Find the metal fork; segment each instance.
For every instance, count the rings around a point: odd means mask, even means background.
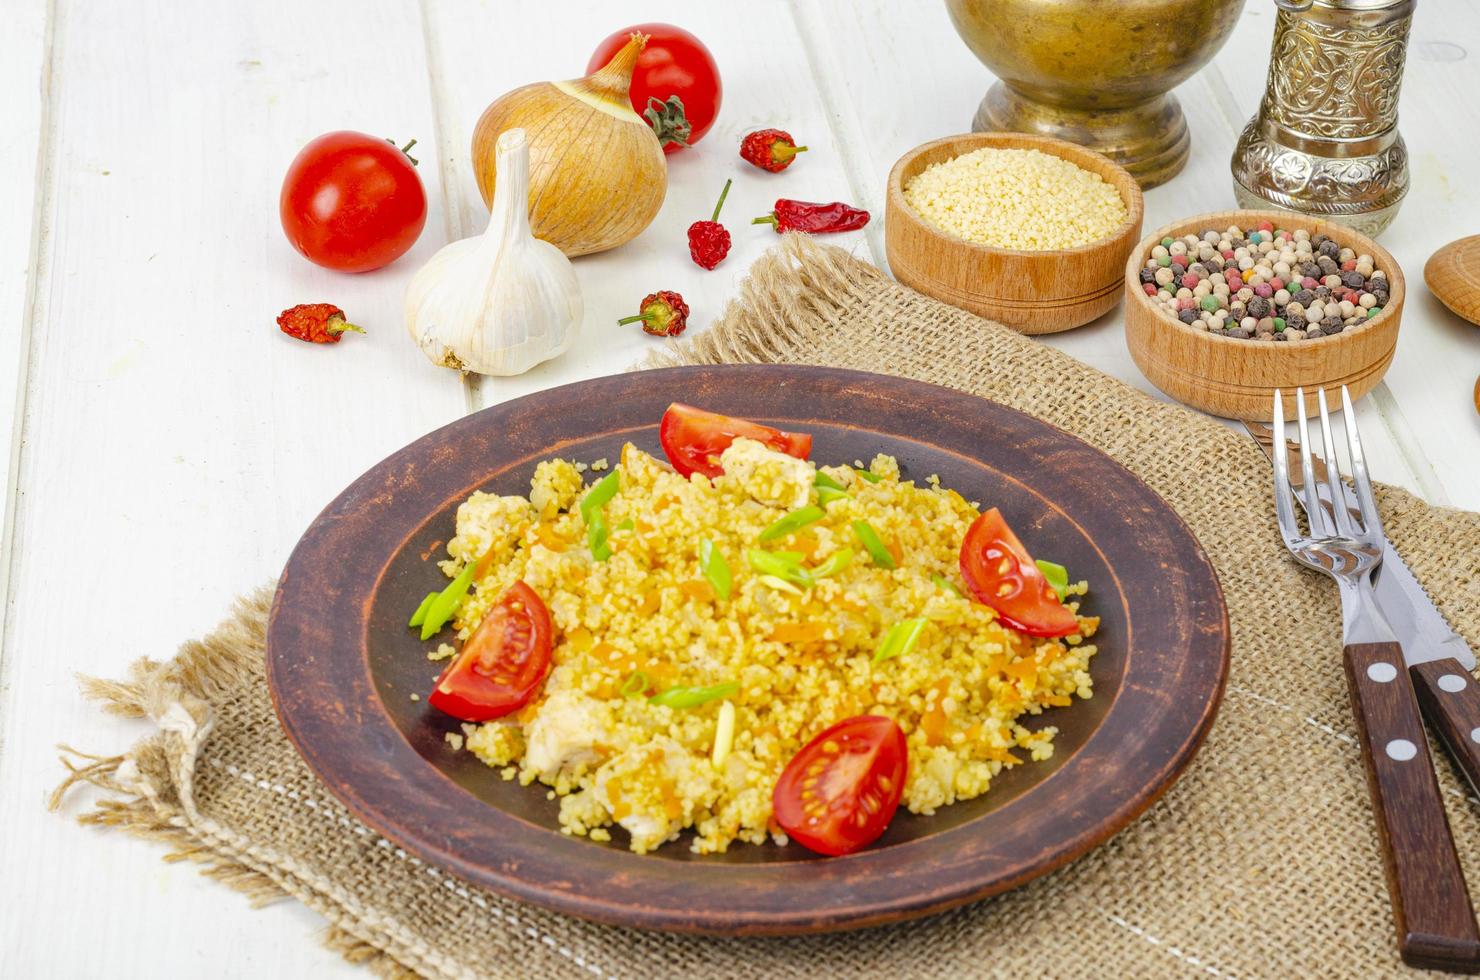
[[[1384,856],[1400,954],[1409,965],[1468,972],[1480,971],[1480,937],[1429,755],[1420,713],[1402,650],[1373,598],[1371,575],[1381,565],[1384,537],[1349,394],[1343,385],[1341,406],[1359,512],[1356,516],[1343,507],[1323,508],[1317,496],[1312,443],[1303,390],[1296,391],[1303,500],[1310,531],[1302,534],[1295,512],[1286,453],[1273,453],[1275,508],[1286,549],[1301,563],[1336,579],[1342,602],[1345,670]],[[1333,500],[1340,500],[1340,473],[1324,389],[1317,396],[1326,477]],[[1277,389],[1273,405],[1273,426],[1277,440],[1285,439],[1284,399]]]

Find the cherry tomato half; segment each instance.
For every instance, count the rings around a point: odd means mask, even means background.
[[[1076,615],[1060,601],[1057,594],[1007,524],[996,507],[979,515],[968,530],[961,547],[959,565],[967,588],[976,600],[994,609],[1006,624],[1023,633],[1034,636],[1059,637],[1079,632]]]
[[[469,638],[460,654],[439,678],[428,700],[435,708],[458,719],[471,722],[483,722],[507,715],[525,705],[544,681],[551,667],[552,625],[545,604],[531,588],[520,580],[506,591]]]
[[[665,412],[660,423],[660,442],[671,464],[680,475],[687,477],[694,472],[699,472],[712,479],[724,472],[718,464],[718,458],[735,439],[742,437],[759,441],[772,449],[800,459],[808,459],[813,438],[808,434],[790,433],[746,420],[709,412],[679,403],[672,403]]]
[[[606,64],[627,42],[633,32],[649,35],[649,40],[638,58],[630,89],[631,104],[641,117],[648,107],[650,97],[663,104],[674,94],[682,101],[684,115],[692,128],[686,141],[689,146],[699,141],[709,130],[718,114],[722,99],[722,87],[717,67],[710,51],[695,35],[677,26],[664,23],[646,23],[619,30],[600,42],[588,63],[587,74],[591,74]],[[684,148],[684,144],[664,138],[661,128],[658,133],[666,154]]]
[[[870,844],[884,832],[900,802],[909,766],[905,734],[891,718],[870,715],[850,718],[832,725],[807,743],[785,767],[773,790],[773,811],[777,822],[790,837],[813,851],[833,856],[851,853]]]
[[[326,133],[307,144],[294,159],[285,177],[280,196],[280,219],[287,238],[300,253],[319,266],[346,272],[363,272],[386,266],[412,247],[425,225],[427,210],[426,194],[415,167],[405,152],[385,140],[351,130]]]

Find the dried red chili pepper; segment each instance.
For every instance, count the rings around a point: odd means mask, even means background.
[[[618,324],[622,325],[642,321],[644,331],[656,336],[676,336],[682,333],[686,326],[690,309],[679,293],[669,290],[662,290],[645,297],[640,305],[639,314],[619,319]]]
[[[839,202],[822,204],[785,199],[777,199],[772,213],[753,219],[753,224],[772,224],[777,233],[792,231],[812,233],[829,233],[855,230],[864,227],[870,219],[870,212]]]
[[[318,303],[314,304],[300,304],[280,313],[276,322],[284,333],[301,340],[313,343],[338,343],[346,331],[365,333],[362,328],[347,321],[342,309],[332,304]]]
[[[743,159],[762,169],[772,172],[779,172],[789,166],[795,158],[796,154],[807,151],[807,146],[796,146],[790,133],[777,129],[764,129],[749,134],[743,139],[740,154]]]
[[[712,270],[726,257],[731,246],[731,235],[717,220],[732,182],[727,180],[715,208],[711,219],[707,221],[702,220],[694,222],[688,229],[689,250],[693,261],[702,268]]]

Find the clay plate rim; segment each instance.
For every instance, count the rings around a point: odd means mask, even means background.
[[[509,897],[598,922],[663,930],[734,935],[814,933],[865,927],[929,914],[1010,889],[1062,866],[1102,843],[1145,811],[1188,766],[1211,726],[1227,680],[1230,636],[1222,592],[1211,564],[1180,517],[1156,493],[1113,460],[1062,430],[994,402],[920,382],[831,368],[749,365],[677,368],[602,378],[539,392],[457,420],[387,458],[353,483],[312,523],[287,563],[269,617],[266,669],[275,709],[292,743],[329,790],[371,828],[437,867]],[[1087,742],[1033,789],[987,815],[939,833],[841,858],[765,864],[714,864],[714,875],[692,874],[693,865],[603,848],[525,822],[471,796],[419,756],[391,721],[375,690],[364,647],[376,579],[394,554],[374,557],[381,567],[362,574],[342,549],[364,543],[389,512],[410,529],[447,501],[416,499],[415,486],[429,473],[469,470],[455,450],[476,432],[492,430],[533,446],[554,446],[590,433],[562,431],[561,405],[613,405],[612,415],[641,410],[654,426],[664,404],[677,398],[771,421],[822,419],[824,424],[858,427],[853,418],[810,411],[814,406],[847,406],[871,421],[864,428],[928,446],[928,434],[950,439],[969,426],[1013,442],[1012,452],[1064,467],[1063,476],[1091,480],[1100,496],[1121,497],[1122,506],[1102,514],[1083,501],[1089,525],[1132,525],[1168,536],[1169,545],[1153,555],[1126,548],[1114,572],[1153,575],[1185,619],[1154,624],[1179,633],[1137,645],[1127,618],[1126,670],[1112,705]],[[985,833],[985,824],[1018,828],[1006,839]]]

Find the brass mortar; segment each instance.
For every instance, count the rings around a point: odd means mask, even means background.
[[[1131,172],[1145,189],[1164,183],[1180,171],[1189,157],[1190,137],[1183,111],[1169,91],[1209,61],[1230,36],[1245,0],[945,0],[954,27],[971,50],[1000,79],[987,92],[973,120],[973,131],[1017,131],[1057,137],[1098,150]]]

